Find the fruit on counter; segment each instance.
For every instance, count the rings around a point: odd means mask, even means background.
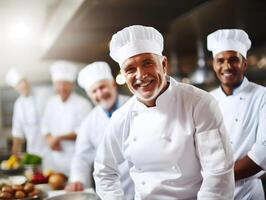
[[[63,189],[65,186],[67,179],[67,178],[64,174],[60,173],[55,173],[51,175],[50,174],[48,181],[49,184],[52,189],[55,190]]]
[[[20,163],[18,158],[14,155],[11,155],[8,160],[5,160],[1,162],[1,169],[5,170],[18,169],[20,167]]]
[[[56,172],[53,171],[55,170],[49,169],[47,169],[43,171],[43,175],[46,177],[48,177]]]
[[[3,192],[13,193],[14,191],[12,187],[10,186],[3,186],[1,190]]]
[[[34,189],[34,185],[31,183],[26,183],[23,188],[25,192],[29,193],[33,191]]]
[[[12,194],[7,192],[0,192],[0,199],[11,199],[12,198]]]
[[[12,185],[12,188],[16,191],[22,191],[23,189],[23,185]]]
[[[26,196],[25,192],[21,191],[16,191],[14,197],[18,199],[21,199],[26,197]]]
[[[42,158],[37,155],[33,154],[25,153],[22,158],[21,163],[24,165],[36,165],[41,164],[42,160]]]
[[[48,178],[44,176],[41,172],[37,171],[35,171],[30,181],[32,183],[37,184],[46,183],[48,182]]]
[[[12,199],[12,200],[16,199],[20,199],[20,200],[27,197],[41,197],[43,192],[35,187],[33,184],[29,183],[24,183],[26,184],[18,185],[2,185],[0,188],[0,199]]]

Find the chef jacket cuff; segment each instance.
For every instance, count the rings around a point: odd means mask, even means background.
[[[89,178],[86,176],[84,176],[84,174],[75,173],[71,173],[69,181],[72,182],[78,181],[83,183],[85,187],[89,187],[88,182],[90,181],[85,179]]]
[[[266,170],[266,141],[262,141],[262,142],[258,144],[259,143],[254,144],[252,148],[248,153],[249,158],[262,168],[264,170]]]
[[[15,137],[25,139],[24,135],[23,134],[23,133],[13,129],[12,132],[12,136]]]

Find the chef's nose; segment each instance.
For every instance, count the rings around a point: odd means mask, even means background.
[[[225,62],[225,65],[227,69],[231,69],[232,67],[232,63],[230,63],[227,59]]]
[[[141,80],[145,74],[145,70],[141,67],[137,67],[136,74],[136,78]]]

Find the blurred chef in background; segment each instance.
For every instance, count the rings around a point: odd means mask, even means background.
[[[66,174],[64,175],[69,175],[70,168],[70,164],[74,154],[75,142],[77,134],[76,134],[81,122],[87,114],[88,114],[92,107],[88,101],[84,98],[74,92],[73,91],[75,85],[75,81],[77,73],[77,68],[73,63],[66,61],[58,61],[51,66],[51,75],[52,79],[57,95],[52,97],[49,100],[45,109],[42,124],[42,133],[46,138],[47,142],[49,146],[52,151],[51,155],[48,155],[52,161],[51,162],[51,169]]]
[[[11,86],[18,92],[20,96],[16,101],[14,105],[13,117],[12,124],[12,134],[13,138],[12,147],[12,153],[17,154],[22,151],[23,140],[26,140],[26,152],[38,155],[42,157],[46,154],[48,149],[45,144],[45,140],[41,132],[40,125],[43,112],[47,100],[52,94],[51,90],[47,88],[43,87],[32,87],[31,89],[29,82],[24,74],[16,68],[12,68],[7,72],[6,76],[6,80],[7,84]],[[43,165],[45,165],[45,161],[43,158]]]
[[[78,83],[86,92],[96,107],[89,113],[83,122],[78,132],[74,159],[72,161],[70,177],[70,182],[65,189],[68,191],[78,191],[83,190],[88,187],[92,187],[92,172],[94,159],[96,151],[101,141],[102,141],[105,130],[113,113],[129,99],[127,96],[119,95],[118,96],[116,83],[114,81],[109,65],[105,62],[100,61],[90,64],[80,71],[78,77]],[[126,199],[133,199],[134,195],[134,186],[129,174],[129,168],[126,162],[120,165],[121,176],[120,179],[123,186],[124,193],[127,194]]]
[[[218,100],[224,118],[225,124],[229,134],[234,153],[235,164],[234,169],[236,183],[235,194],[235,200],[247,199],[264,200],[264,194],[262,184],[260,179],[258,179],[261,171],[266,169],[266,88],[251,82],[244,76],[247,69],[247,52],[252,45],[247,33],[239,29],[222,29],[214,32],[207,36],[208,50],[212,51],[213,55],[213,68],[221,84],[221,86],[210,93]]]
[[[179,83],[167,75],[168,62],[166,57],[162,55],[163,47],[163,35],[152,27],[135,25],[127,27],[113,35],[110,44],[110,56],[120,65],[122,74],[126,77],[128,88],[135,95],[113,114],[103,140],[98,148],[94,164],[94,177],[96,185],[96,191],[103,200],[118,199],[124,199],[124,194],[121,188],[119,177],[118,164],[127,161],[130,166],[130,175],[135,185],[135,200],[141,200],[147,199],[156,200],[194,199],[203,200],[209,199],[216,200],[228,200],[233,199],[234,184],[233,175],[233,161],[231,147],[224,126],[222,116],[217,106],[216,100],[210,94],[190,85]]]

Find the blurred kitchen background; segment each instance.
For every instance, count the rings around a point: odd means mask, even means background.
[[[250,35],[252,46],[248,54],[249,69],[246,75],[249,79],[262,85],[266,85],[266,1],[260,0],[138,0],[0,0],[0,126],[0,149],[7,149],[10,133],[13,104],[18,95],[12,88],[7,86],[5,82],[5,74],[10,67],[17,67],[26,73],[27,77],[33,85],[41,85],[52,89],[49,71],[50,65],[59,58],[74,62],[81,68],[89,63],[100,60],[108,62],[112,67],[112,71],[118,82],[120,93],[130,94],[119,78],[119,66],[109,58],[108,44],[113,33],[129,25],[139,24],[153,26],[161,32],[165,39],[165,49],[164,54],[168,57],[170,65],[168,73],[180,81],[195,85],[206,90],[210,90],[218,85],[216,78],[211,67],[211,53],[206,50],[206,35],[220,28],[242,28]],[[77,87],[76,91],[83,93],[81,89]]]

